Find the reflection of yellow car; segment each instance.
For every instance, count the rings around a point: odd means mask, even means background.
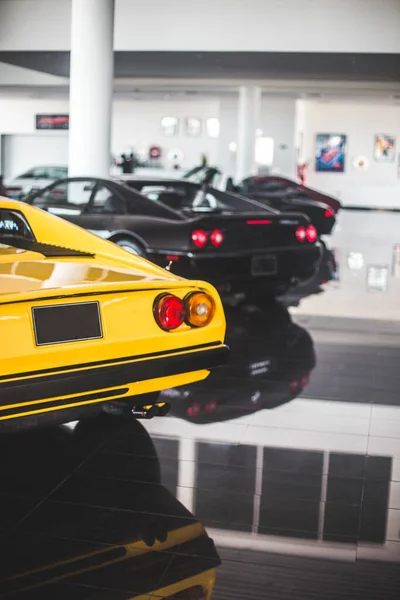
[[[8,459],[0,464],[2,489],[7,491],[7,506],[13,506],[7,525],[12,527],[12,534],[0,538],[0,597],[16,600],[59,599],[64,598],[118,600],[210,600],[220,560],[214,544],[202,524],[175,497],[161,482],[161,466],[152,440],[141,424],[133,419],[122,419],[101,415],[100,417],[64,426],[31,431],[21,436],[2,436],[1,447]],[[32,503],[32,481],[35,490]]]
[[[210,284],[185,280],[67,222],[28,205],[0,198],[0,330],[1,334],[0,399],[0,427],[22,424],[16,417],[24,417],[25,425],[75,419],[111,400],[141,405],[149,403],[149,394],[205,378],[209,370],[226,360],[227,349],[224,345],[225,320],[219,296]]]

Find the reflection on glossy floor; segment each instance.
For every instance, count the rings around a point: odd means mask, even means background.
[[[177,598],[201,600],[204,589],[211,589],[216,568],[215,600],[267,599],[300,600],[315,598],[378,600],[400,598],[400,304],[400,256],[395,247],[400,241],[400,215],[344,212],[331,243],[337,261],[339,278],[324,285],[325,274],[315,287],[263,307],[247,306],[227,309],[228,333],[232,354],[229,364],[212,374],[206,382],[184,389],[171,390],[165,395],[173,405],[173,415],[140,424],[106,418],[59,429],[0,439],[3,492],[0,498],[2,528],[0,598],[77,599]]]

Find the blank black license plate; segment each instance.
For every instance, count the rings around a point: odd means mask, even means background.
[[[32,308],[33,319],[36,342],[37,346],[95,339],[102,337],[102,330],[98,302],[86,302],[80,303],[46,306]]]
[[[253,275],[272,275],[277,273],[277,260],[276,256],[272,255],[264,255],[260,256],[252,257],[251,271]]]

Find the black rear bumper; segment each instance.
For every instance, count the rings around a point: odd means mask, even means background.
[[[9,381],[4,376],[0,380],[0,430],[10,422],[34,415],[39,415],[39,422],[46,420],[45,416],[54,411],[61,413],[60,423],[69,420],[64,414],[67,409],[78,407],[86,408],[113,399],[122,399],[130,392],[126,386],[133,383],[202,370],[210,370],[226,362],[229,352],[229,348],[220,342],[147,355],[121,358],[103,363],[81,364],[45,372],[33,372],[21,374],[20,378]],[[76,413],[74,418],[80,418]]]
[[[222,284],[232,284],[234,288],[239,289],[253,283],[260,284],[280,285],[294,283],[303,283],[314,277],[319,267],[322,255],[322,246],[318,243],[312,245],[292,247],[276,247],[253,251],[225,253],[215,252],[200,252],[177,255],[178,260],[174,261],[171,266],[171,272],[186,278],[205,280],[218,287]],[[275,273],[256,275],[252,274],[252,263],[253,257],[272,256],[276,257],[277,268]],[[167,264],[166,254],[153,253],[148,258],[163,267]]]

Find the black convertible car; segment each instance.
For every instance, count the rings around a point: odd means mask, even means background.
[[[61,180],[28,196],[26,202],[57,215],[148,259],[163,267],[170,266],[174,273],[183,277],[211,281],[221,292],[280,293],[294,284],[313,278],[321,258],[321,250],[316,231],[307,217],[296,213],[281,214],[275,211],[267,211],[257,202],[215,190],[204,191],[200,185],[189,184],[190,188],[178,189],[175,182],[143,182],[141,188],[144,193],[138,193],[135,182],[123,182],[107,179],[78,177]]]
[[[289,402],[299,395],[309,383],[310,374],[316,363],[314,344],[312,338],[306,330],[293,322],[287,309],[277,302],[272,302],[268,305],[258,306],[247,303],[237,307],[225,306],[227,322],[227,341],[231,351],[229,363],[213,372],[207,380],[188,386],[164,391],[160,397],[165,401],[171,403],[171,415],[201,424],[232,419],[265,409],[272,409]]]
[[[295,211],[307,215],[317,230],[319,235],[329,235],[332,231],[336,222],[335,211],[326,203],[313,199],[299,189],[294,183],[292,187],[283,185],[280,179],[267,176],[250,177],[244,180],[239,185],[234,185],[232,178],[223,179],[221,171],[213,167],[197,167],[185,174],[186,181],[194,181],[201,184],[215,186],[219,183],[229,191],[256,200],[265,206],[283,212],[290,212]]]

